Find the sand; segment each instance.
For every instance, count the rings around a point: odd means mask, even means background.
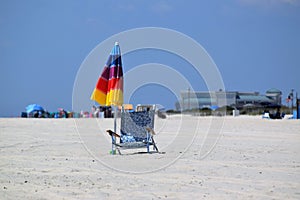
[[[113,119],[34,119],[4,118],[0,119],[0,199],[300,199],[300,120],[267,120],[258,116],[222,117],[195,117],[187,116],[171,116],[164,120],[157,118],[155,122],[156,140],[158,147],[162,153],[145,154],[136,152],[146,151],[142,149],[121,151],[123,155],[110,155],[110,137],[104,132],[108,128],[113,128]]]

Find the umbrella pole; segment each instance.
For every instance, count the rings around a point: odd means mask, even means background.
[[[114,131],[116,134],[117,122],[116,123],[117,116],[117,106],[114,106]],[[112,153],[113,155],[116,154],[116,147],[114,143],[112,143]],[[114,136],[113,136],[113,141],[117,142],[116,141],[116,137]]]

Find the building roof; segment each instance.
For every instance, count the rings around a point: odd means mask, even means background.
[[[216,101],[216,99],[212,98],[190,98],[190,100],[185,100],[185,103],[188,103],[188,101],[191,103],[196,104],[194,103],[200,104],[198,103],[203,104],[208,104],[215,103]]]
[[[281,94],[283,93],[279,90],[275,88],[272,88],[266,91],[267,95],[268,93],[271,94],[269,93],[273,94],[275,93],[276,94]]]
[[[265,96],[261,95],[239,95],[238,101],[249,101],[253,102],[251,101],[258,102],[271,102],[273,101],[269,98]]]

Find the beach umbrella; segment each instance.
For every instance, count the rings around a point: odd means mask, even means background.
[[[91,96],[91,100],[95,101],[101,105],[110,106],[114,106],[114,132],[116,132],[116,124],[117,106],[122,106],[123,102],[123,71],[122,66],[121,51],[118,42],[116,42],[111,52],[102,72],[99,78],[95,88]],[[115,150],[114,144],[112,144],[112,154],[114,154]]]
[[[43,107],[37,104],[31,104],[26,107],[26,111],[28,114],[34,111],[44,111]]]
[[[95,101],[101,105],[110,106],[121,106],[123,103],[123,75],[121,55],[121,51],[118,42],[116,42],[111,52],[102,72],[100,77],[99,78],[95,88],[91,96],[91,100]]]
[[[212,105],[211,104],[210,109],[214,111],[218,109],[220,107],[216,105]]]

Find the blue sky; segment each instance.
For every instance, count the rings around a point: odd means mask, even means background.
[[[18,116],[29,103],[37,103],[54,112],[60,107],[72,110],[72,94],[74,81],[81,64],[91,50],[104,40],[113,35],[132,28],[149,27],[160,27],[172,29],[183,33],[191,37],[204,47],[219,68],[227,90],[242,91],[256,91],[263,93],[270,88],[279,88],[283,93],[284,99],[292,88],[300,93],[300,0],[272,0],[182,1],[174,0],[170,1],[116,0],[105,1],[73,0],[55,0],[51,1],[41,0],[18,1],[14,0],[0,0],[0,85],[1,95],[0,116]],[[174,96],[160,94],[168,91],[164,88],[154,85],[142,88],[135,93],[132,99],[133,103],[140,102],[159,103],[168,108],[173,108],[175,101]],[[151,62],[163,62],[172,57],[164,54],[160,60],[149,52],[147,59],[131,54],[123,59],[125,72],[135,65]],[[199,85],[196,89],[205,90],[203,83],[199,79]],[[148,93],[153,93],[146,101],[143,97]],[[99,74],[104,64],[99,63]],[[159,95],[160,99],[150,98]]]

